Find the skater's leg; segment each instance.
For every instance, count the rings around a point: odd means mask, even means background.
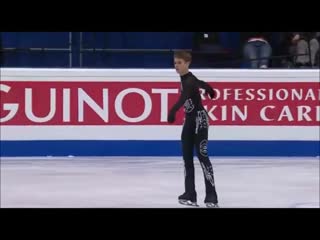
[[[185,186],[185,192],[181,195],[178,198],[180,203],[186,205],[198,206],[197,205],[197,197],[195,187],[195,174],[193,158],[194,138],[194,120],[193,123],[187,119],[184,124],[182,133],[181,137],[182,143],[182,149],[184,164]]]
[[[218,203],[218,197],[216,192],[214,176],[212,165],[209,158],[208,153],[208,133],[209,125],[207,113],[204,111],[200,111],[197,118],[197,124],[195,140],[196,152],[202,168],[204,176],[206,191],[206,197],[205,202],[215,203],[214,204]]]
[[[193,153],[194,143],[194,131],[192,131],[193,126],[191,122],[189,121],[185,121],[185,123],[183,127],[181,138],[182,144],[182,151],[184,163],[185,186],[185,192],[190,193],[195,193],[195,177],[194,162],[193,157],[194,151]]]

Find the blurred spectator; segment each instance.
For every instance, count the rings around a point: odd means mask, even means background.
[[[319,68],[320,68],[320,50],[319,48],[316,54],[315,61],[315,66]],[[318,41],[319,44],[320,42],[320,32],[316,32],[316,37]]]
[[[270,42],[270,41],[272,37],[272,33],[270,32],[241,32],[241,37],[243,49],[243,54],[246,61],[248,61],[250,68],[268,68],[271,55],[272,55],[272,48]],[[253,59],[258,59],[256,60]]]
[[[294,65],[297,67],[308,67],[315,66],[316,62],[316,56],[319,50],[319,42],[317,38],[317,33],[315,32],[294,32],[291,36],[291,42],[292,44],[290,49],[290,53],[293,55],[299,55],[294,58]]]

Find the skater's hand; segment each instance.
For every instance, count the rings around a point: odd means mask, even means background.
[[[170,112],[168,116],[168,122],[170,123],[174,123],[175,119],[175,113],[171,111]]]

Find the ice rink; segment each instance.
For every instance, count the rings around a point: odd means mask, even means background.
[[[178,204],[177,198],[184,190],[184,171],[182,159],[177,157],[97,157],[93,158],[83,157],[73,157],[57,158],[1,158],[1,208],[15,207],[22,208],[162,208],[179,208],[186,207]],[[213,165],[220,208],[320,208],[319,197],[319,177],[320,171],[318,158],[217,158],[210,157]],[[197,159],[195,157],[196,183],[199,205],[204,208],[204,181],[201,168]]]

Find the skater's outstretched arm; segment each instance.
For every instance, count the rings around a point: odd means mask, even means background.
[[[194,91],[196,86],[196,82],[194,78],[190,78],[186,80],[185,88],[181,94],[178,100],[173,106],[169,112],[168,118],[168,122],[172,124],[175,120],[175,115],[178,110],[183,106],[186,100],[192,96],[193,91]]]

